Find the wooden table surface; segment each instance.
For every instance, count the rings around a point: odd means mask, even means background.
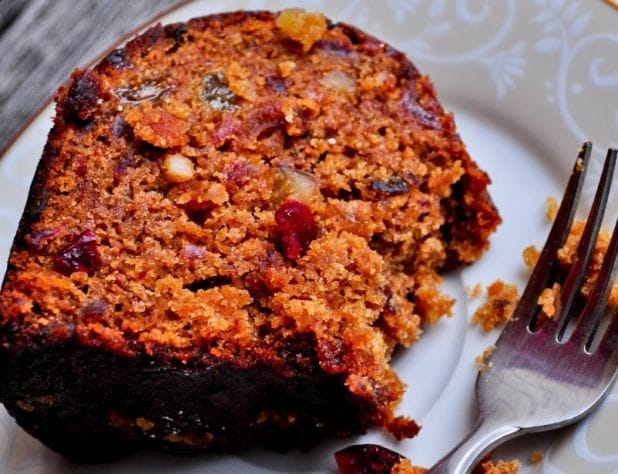
[[[157,13],[175,4],[176,0],[0,0],[0,150],[25,122],[68,77],[74,68],[85,65],[116,42],[119,37],[133,29]]]

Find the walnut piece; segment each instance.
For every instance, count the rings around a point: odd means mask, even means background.
[[[168,181],[175,184],[186,182],[192,179],[195,173],[195,169],[192,161],[186,157],[176,153],[176,154],[167,155],[163,162],[163,167],[165,175]]]

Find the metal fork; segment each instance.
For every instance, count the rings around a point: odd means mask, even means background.
[[[618,226],[617,222],[595,286],[586,300],[580,294],[604,214],[618,154],[617,150],[609,149],[595,196],[573,263],[567,273],[560,270],[556,253],[563,246],[571,227],[590,157],[592,145],[588,142],[581,147],[553,226],[528,283],[511,319],[500,336],[487,362],[488,371],[479,371],[476,383],[476,393],[479,404],[479,420],[472,432],[455,448],[430,469],[429,474],[468,473],[485,454],[502,442],[525,433],[555,429],[573,423],[590,413],[608,392],[617,374],[618,362],[618,314],[613,315],[605,331],[599,330],[601,321],[606,313],[609,293],[615,272],[618,249]],[[556,303],[557,313],[554,319],[538,318],[540,310],[537,301],[541,292],[555,281],[561,282],[561,290]]]

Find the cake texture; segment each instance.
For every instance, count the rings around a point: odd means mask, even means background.
[[[416,342],[423,326],[450,312],[452,300],[439,292],[439,270],[475,261],[488,246],[488,237],[501,220],[487,192],[489,177],[474,164],[456,131],[452,115],[443,111],[431,83],[402,53],[351,26],[331,23],[320,15],[290,9],[281,13],[241,12],[209,16],[166,26],[156,25],[86,71],[77,71],[58,94],[54,124],[35,176],[14,243],[0,297],[0,400],[23,428],[56,450],[83,461],[101,459],[141,446],[181,451],[231,450],[258,445],[280,450],[308,447],[323,438],[364,432],[370,426],[384,427],[398,438],[412,437],[419,427],[411,420],[393,415],[405,387],[388,364],[394,348]]]

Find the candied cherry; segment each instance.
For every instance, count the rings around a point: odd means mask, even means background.
[[[309,245],[317,236],[317,228],[312,211],[307,205],[299,201],[293,200],[286,200],[280,206],[275,214],[277,240],[281,246],[286,257],[293,260],[298,258],[305,252]]]
[[[96,236],[92,230],[86,230],[75,237],[70,244],[59,251],[52,259],[57,270],[64,274],[68,275],[74,272],[82,271],[91,274],[100,268],[101,263]]]
[[[373,444],[361,444],[347,447],[335,453],[335,458],[340,474],[386,474],[390,473],[392,468],[402,460],[403,456],[393,451],[381,446]]]

